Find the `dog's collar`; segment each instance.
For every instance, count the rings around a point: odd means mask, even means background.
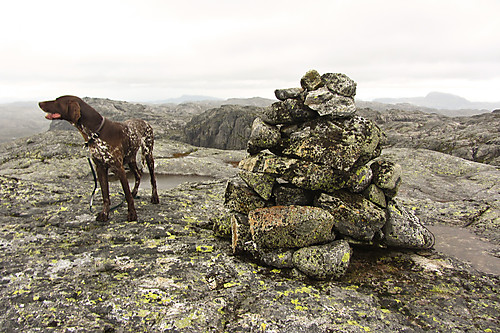
[[[99,137],[100,133],[100,132],[104,126],[106,119],[105,117],[102,117],[102,120],[98,128],[95,132],[91,132],[89,136],[89,138],[85,143],[85,147],[87,147]]]

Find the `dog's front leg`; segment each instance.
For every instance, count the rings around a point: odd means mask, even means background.
[[[133,197],[131,192],[125,170],[124,170],[123,166],[119,166],[121,167],[118,167],[115,173],[119,177],[125,196],[128,206],[128,215],[127,217],[128,221],[136,221],[137,219],[137,214],[135,209]]]
[[[110,205],[109,189],[108,176],[108,170],[105,166],[97,165],[96,169],[99,182],[102,194],[103,202],[103,207],[102,211],[97,215],[96,220],[102,222],[108,221],[109,217]]]

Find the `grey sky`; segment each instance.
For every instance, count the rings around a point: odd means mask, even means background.
[[[224,98],[261,96],[272,98],[274,89],[298,86],[300,77],[309,69],[316,69],[320,72],[343,72],[359,83],[357,98],[368,100],[379,97],[423,96],[431,91],[441,91],[460,95],[473,101],[500,101],[500,0],[457,0],[381,1],[371,0],[279,1],[199,0],[168,1],[152,0],[124,1],[88,0],[84,1],[32,0],[17,0],[0,3],[0,101],[51,99],[64,94],[69,94],[134,101],[151,101],[188,94],[206,95]]]

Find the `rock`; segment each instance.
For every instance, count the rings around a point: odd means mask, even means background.
[[[252,128],[249,140],[248,145],[253,147],[257,147],[262,150],[263,149],[270,148],[276,146],[281,138],[281,134],[278,128],[275,127],[264,122],[261,118],[257,117],[252,124]]]
[[[434,244],[434,238],[431,232],[421,224],[419,220],[415,215],[408,211],[402,206],[393,201],[390,201],[387,206],[388,212],[388,220],[383,230],[385,235],[384,241],[386,245],[406,248],[421,249],[431,248]]]
[[[356,93],[356,83],[346,75],[341,73],[326,73],[321,76],[322,80],[328,89],[332,92],[343,96],[350,97],[354,97]]]
[[[244,183],[233,179],[228,181],[225,194],[225,198],[224,203],[226,208],[230,209],[243,214],[247,214],[254,209],[266,206],[266,201],[263,199],[255,192]]]
[[[311,91],[315,90],[319,88],[324,84],[321,78],[321,75],[315,70],[310,70],[301,78],[300,83],[303,89],[308,90],[306,91]]]
[[[260,153],[240,161],[239,168],[248,171],[262,173],[266,173],[277,177],[279,176],[296,186],[308,190],[321,190],[329,192],[343,188],[346,182],[346,175],[340,171],[332,169],[327,166],[303,161],[302,160],[272,155],[264,153]]]
[[[246,184],[256,192],[259,196],[265,200],[269,200],[273,192],[273,188],[276,181],[274,176],[268,174],[249,172],[251,171],[240,170],[239,174],[240,178],[244,180]]]
[[[294,268],[293,259],[293,255],[296,250],[275,250],[273,251],[267,251],[259,253],[259,258],[267,265],[278,268]]]
[[[286,89],[276,89],[275,91],[275,95],[278,100],[284,101],[287,99],[295,99],[299,97],[302,93],[305,90],[302,88],[290,88]]]
[[[357,163],[365,162],[379,155],[380,151],[377,149],[380,143],[381,133],[379,128],[371,122],[360,117],[356,117],[346,120],[332,120],[325,118],[320,118],[309,121],[300,125],[297,130],[290,135],[290,139],[288,144],[283,151],[284,155],[295,156],[305,160],[327,165],[332,168],[344,171],[348,171]]]
[[[498,232],[500,224],[500,173],[497,167],[481,163],[477,163],[450,155],[424,149],[390,148],[380,157],[387,157],[401,165],[403,172],[401,185],[397,198],[413,211],[424,225],[443,224],[450,226],[460,227],[467,225],[469,230],[496,245],[500,245],[500,233]]]
[[[374,203],[383,208],[387,208],[386,196],[385,195],[384,191],[374,184],[370,184],[370,186],[364,191],[363,195],[369,200]]]
[[[306,206],[311,205],[313,201],[313,192],[299,188],[287,183],[283,184],[276,185],[273,191],[273,197],[274,195],[276,205],[279,206],[295,205]]]
[[[320,116],[330,115],[334,117],[348,117],[353,116],[356,111],[355,103],[353,98],[332,93],[328,88],[324,87],[308,92],[304,104],[313,110],[317,111]]]
[[[232,214],[231,217],[231,233],[232,245],[233,253],[242,252],[254,252],[254,248],[250,231],[250,227],[247,215],[239,214]]]
[[[331,215],[326,211],[318,207],[304,206],[275,206],[265,208],[255,209],[249,213],[249,222],[253,240],[257,244],[258,248],[265,249],[290,248],[298,248],[310,245],[322,243],[333,240],[336,237],[332,230],[334,221]]]
[[[370,184],[372,180],[373,174],[372,169],[365,165],[353,171],[347,185],[350,190],[354,193],[359,193],[365,190]]]
[[[461,260],[437,251],[401,251],[395,248],[355,247],[348,270],[339,281],[324,281],[317,283],[294,273],[296,269],[267,267],[252,255],[233,256],[230,241],[215,237],[211,229],[210,217],[224,214],[223,199],[228,175],[206,165],[208,161],[219,160],[221,165],[232,156],[244,156],[243,152],[200,148],[185,158],[171,158],[173,152],[183,152],[188,145],[159,138],[155,144],[155,159],[162,162],[162,174],[183,172],[182,163],[192,163],[194,172],[204,171],[218,178],[211,181],[185,183],[170,189],[159,189],[160,205],[150,205],[148,190],[141,187],[137,201],[139,222],[126,222],[126,207],[115,210],[109,224],[98,224],[88,211],[88,196],[92,189],[92,179],[78,133],[50,131],[31,138],[0,144],[0,233],[2,276],[0,326],[4,332],[72,331],[197,332],[259,332],[263,331],[290,332],[366,331],[377,332],[454,332],[499,331],[499,274],[486,274]],[[398,196],[427,223],[440,223],[457,227],[472,222],[468,229],[498,245],[500,171],[495,167],[424,149],[389,149],[385,153],[403,167],[403,180]],[[48,141],[57,153],[42,160],[37,153],[47,148]],[[117,194],[121,187],[112,181],[110,192]],[[53,216],[60,221],[57,226],[46,223]],[[499,260],[487,253],[477,253],[492,260]],[[176,161],[171,170],[164,161]]]
[[[294,122],[300,122],[318,117],[319,115],[317,112],[303,105],[302,102],[292,99],[288,99],[283,102],[284,108],[288,111],[290,115]]]
[[[281,175],[293,175],[295,169],[298,169],[305,165],[301,160],[277,156],[270,154],[262,152],[256,155],[248,157],[240,161],[238,167],[243,170],[260,173],[264,173],[276,176]]]
[[[307,190],[331,192],[341,189],[345,187],[347,178],[346,174],[341,171],[333,169],[327,166],[313,163],[308,163],[302,168],[297,168],[291,176],[285,179],[289,181],[296,186]]]
[[[382,189],[387,190],[395,190],[401,181],[402,169],[400,165],[390,160],[384,159],[378,159],[371,164],[371,168],[373,172],[373,181],[376,185]]]
[[[231,238],[232,234],[231,227],[231,221],[232,215],[237,214],[239,213],[233,212],[229,210],[219,215],[213,216],[210,220],[212,224],[213,222],[213,226],[212,230],[214,231],[214,235],[218,237],[227,238]]]
[[[312,246],[299,249],[293,255],[293,263],[295,267],[310,277],[321,280],[334,278],[338,278],[344,275],[349,265],[350,259],[352,254],[352,250],[346,240],[340,240],[322,245]]]
[[[201,114],[193,116],[191,120],[187,122],[184,128],[185,141],[196,146],[224,149],[245,149],[251,133],[251,125],[255,118],[262,112],[263,108],[251,106],[225,105],[208,110]]]
[[[271,125],[285,124],[289,124],[295,122],[290,111],[288,108],[286,108],[283,102],[276,102],[262,110],[262,114],[260,116],[262,120]]]
[[[362,116],[375,122],[387,135],[386,147],[402,148],[427,149],[451,155],[472,161],[500,166],[500,142],[497,129],[500,128],[500,113],[488,112],[472,116],[448,116],[437,114],[444,110],[426,110],[420,107],[416,110],[402,110],[403,105],[393,106],[395,105],[386,106],[387,109],[377,110],[373,104],[368,108],[358,108],[357,113]]]
[[[375,205],[375,204],[358,194],[352,194],[346,191],[339,191],[331,195],[323,193],[318,198],[316,204],[331,213],[335,220],[334,229],[343,235],[349,236],[355,239],[363,241],[371,241],[374,237],[382,228],[386,222],[386,215],[385,211]]]

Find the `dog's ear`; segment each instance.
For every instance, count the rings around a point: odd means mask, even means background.
[[[68,111],[69,119],[71,123],[76,124],[80,118],[81,116],[79,103],[75,100],[70,100],[68,103]]]

